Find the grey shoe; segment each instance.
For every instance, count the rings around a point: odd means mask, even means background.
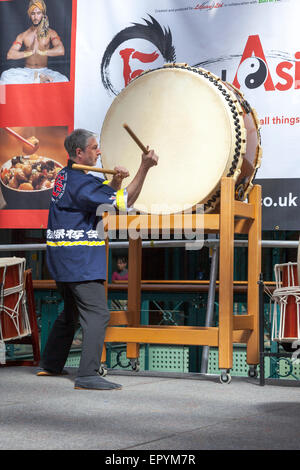
[[[105,379],[104,379],[98,375],[92,375],[94,376],[77,377],[75,380],[74,389],[97,390],[117,390],[122,388],[122,385],[116,383],[110,382]]]

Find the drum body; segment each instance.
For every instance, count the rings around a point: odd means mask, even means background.
[[[31,333],[26,306],[24,281],[25,259],[23,258],[11,257],[13,258],[0,258],[1,299],[0,312],[0,340],[5,341],[25,336]]]
[[[197,204],[204,204],[205,213],[216,209],[219,203],[221,178],[225,176],[232,177],[236,183],[236,197],[241,200],[245,199],[252,186],[252,182],[261,159],[259,124],[256,114],[238,90],[206,70],[178,64],[166,64],[164,67],[146,72],[135,79],[115,98],[106,115],[101,132],[101,146],[103,167],[110,168],[119,165],[128,168],[131,177],[126,180],[127,186],[138,169],[141,159],[141,151],[123,128],[123,123],[127,124],[144,144],[154,149],[159,158],[158,165],[150,169],[139,197],[133,207],[140,212],[158,214],[175,213],[197,208]]]
[[[273,319],[272,340],[280,343],[288,351],[292,350],[291,346],[293,342],[300,339],[300,288],[298,280],[298,263],[288,263],[275,265],[274,270],[275,272],[276,288],[273,293],[274,307],[275,307]]]

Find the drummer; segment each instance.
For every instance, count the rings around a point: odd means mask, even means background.
[[[74,389],[114,390],[122,387],[99,376],[100,364],[106,329],[110,316],[107,305],[104,284],[106,277],[106,257],[105,242],[99,238],[96,228],[100,218],[96,215],[97,207],[102,204],[109,204],[124,210],[133,205],[140,193],[149,169],[158,164],[158,157],[153,150],[142,154],[140,165],[134,178],[125,189],[121,189],[123,179],[129,176],[128,170],[122,167],[115,167],[116,173],[110,182],[78,170],[72,169],[72,163],[95,166],[100,152],[95,134],[84,129],[76,129],[64,140],[69,159],[67,166],[61,170],[56,179],[49,211],[47,235],[47,262],[50,274],[55,281],[64,301],[64,310],[56,319],[46,345],[37,375],[60,375],[65,373],[64,366],[70,350],[78,320],[82,328],[83,337],[81,358]]]

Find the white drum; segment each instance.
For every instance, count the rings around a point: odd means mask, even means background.
[[[152,147],[159,157],[159,163],[149,171],[141,193],[134,206],[136,210],[146,213],[174,213],[195,208],[197,204],[204,204],[205,212],[210,212],[218,206],[220,195],[220,183],[223,176],[233,177],[236,182],[236,198],[244,200],[252,186],[252,181],[260,164],[261,154],[259,123],[256,113],[238,90],[206,70],[179,64],[166,64],[164,67],[146,72],[135,79],[115,98],[105,117],[101,133],[101,145],[103,168],[110,168],[119,165],[129,168],[130,176],[126,181],[126,185],[130,182],[140,165],[141,151],[122,126],[126,122],[143,144]]]
[[[272,341],[278,342],[288,351],[293,350],[292,345],[294,341],[300,341],[300,288],[298,278],[298,263],[288,262],[290,263],[276,264],[274,268],[276,287],[272,295],[273,305],[272,336]]]

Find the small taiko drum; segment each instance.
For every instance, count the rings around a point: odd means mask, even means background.
[[[126,185],[130,183],[140,164],[141,151],[125,130],[122,124],[126,123],[144,145],[154,149],[159,158],[159,164],[150,170],[134,208],[142,213],[175,213],[190,209],[195,210],[197,204],[204,204],[204,212],[212,212],[219,204],[221,178],[225,176],[233,178],[236,183],[236,198],[243,201],[250,192],[257,169],[260,165],[262,153],[258,119],[255,111],[244,98],[242,93],[230,84],[202,68],[190,67],[185,64],[167,64],[163,67],[145,72],[128,84],[113,101],[104,119],[100,138],[103,168],[112,168],[119,165],[128,168],[130,176],[126,181]]]
[[[0,340],[5,341],[18,338],[29,335],[31,331],[26,304],[24,281],[24,273],[26,260],[23,258],[12,257],[10,258],[0,258],[0,280],[1,286],[0,297]]]
[[[275,265],[274,269],[275,271],[276,288],[273,293],[273,297],[275,301],[275,313],[273,319],[273,330],[272,339],[282,344],[285,350],[291,350],[292,343],[300,338],[299,318],[300,310],[300,288],[298,280],[298,263],[288,263]]]
[[[283,328],[283,338],[297,339],[299,336],[298,325],[297,302],[297,296],[291,294],[287,296],[284,321]],[[298,272],[297,265],[293,264],[294,265],[289,265],[283,266],[282,281],[282,285],[283,289],[293,287],[299,290],[298,298],[300,294],[298,279]]]

